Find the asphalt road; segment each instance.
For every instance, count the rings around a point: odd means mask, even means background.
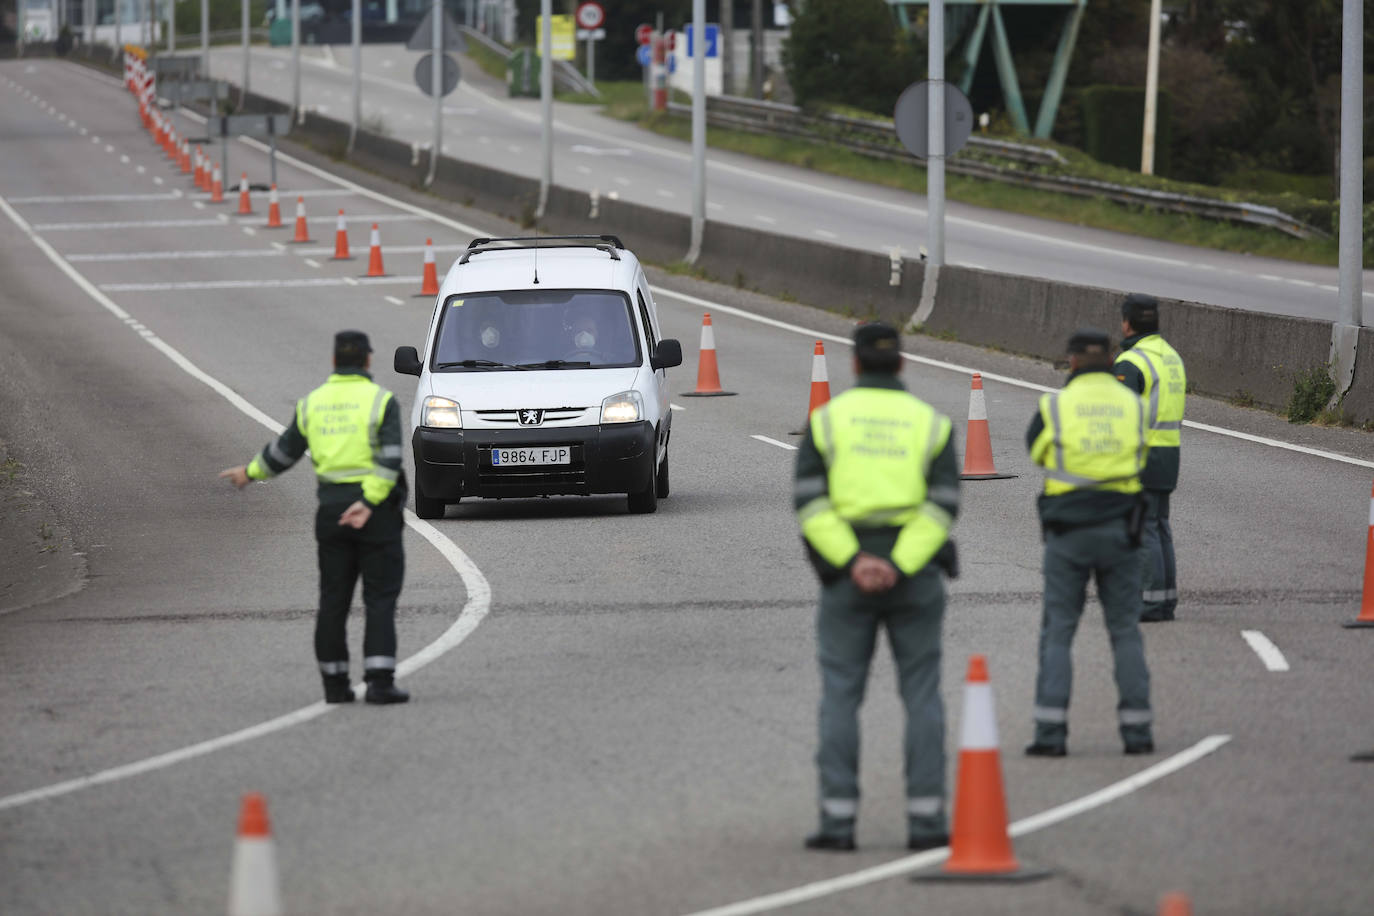
[[[256,789],[268,796],[289,913],[694,913],[904,859],[899,717],[890,662],[879,660],[864,717],[864,798],[857,855],[818,856],[799,849],[814,817],[814,591],[790,511],[789,434],[805,411],[813,339],[849,333],[841,317],[658,273],[653,279],[661,322],[689,351],[674,390],[690,391],[701,312],[712,311],[724,381],[739,397],[680,401],[673,436],[673,494],[654,516],[627,516],[621,498],[469,502],[407,532],[408,575],[399,622],[403,658],[441,641],[405,683],[416,695],[409,707],[309,710],[320,690],[309,650],[315,592],[312,479],[304,470],[236,494],[214,474],[249,457],[271,434],[250,412],[285,421],[295,398],[324,377],[334,329],[364,327],[378,350],[377,378],[410,406],[414,382],[389,370],[391,349],[419,342],[433,303],[416,296],[422,239],[450,246],[507,228],[492,218],[372,182],[372,193],[301,161],[281,164],[284,199],[305,193],[318,246],[328,245],[331,211],[380,217],[390,280],[355,284],[365,262],[334,263],[262,222],[204,202],[154,148],[115,81],[68,64],[23,61],[0,64],[0,436],[67,527],[89,570],[81,592],[0,617],[0,913],[206,913],[223,911],[239,794]],[[1374,442],[1358,432],[1290,428],[1268,415],[1196,399],[1189,416],[1255,439],[1189,429],[1175,524],[1180,547],[1181,621],[1146,630],[1160,750],[1150,761],[1120,755],[1106,642],[1094,607],[1080,633],[1069,759],[1026,760],[1040,588],[1035,475],[1020,438],[1049,367],[958,345],[913,339],[907,383],[963,426],[969,365],[986,372],[996,462],[1016,479],[968,484],[957,533],[966,571],[951,587],[944,664],[951,770],[957,755],[960,683],[969,654],[987,654],[997,698],[1008,806],[1015,821],[1082,799],[1073,815],[1018,837],[1017,854],[1056,873],[1035,886],[925,886],[894,876],[798,903],[797,913],[1151,913],[1161,892],[1183,889],[1204,913],[1368,913],[1374,894],[1366,867],[1374,810],[1369,768],[1346,758],[1374,744],[1368,635],[1337,626],[1356,611]],[[269,733],[157,768],[30,794],[288,716]],[[1271,672],[1240,632],[1261,630],[1290,668]],[[830,343],[829,369],[837,391],[851,382],[843,344]],[[1142,785],[1119,784],[1161,762],[1187,763]],[[266,159],[247,146],[234,152],[259,181]],[[1213,736],[1230,736],[1208,755],[1177,759]],[[367,235],[353,224],[355,255]]]
[[[952,203],[947,208],[947,260],[951,263],[1112,289],[1129,289],[1222,306],[1332,320],[1338,316],[1337,269],[1207,250]],[[708,219],[883,252],[898,248],[910,255],[927,242],[925,197],[717,150],[710,150],[707,171]],[[691,213],[692,198],[690,145],[604,116],[588,105],[555,104],[555,183],[580,190],[596,191],[672,212]],[[509,99],[504,85],[485,74],[470,59],[462,58],[462,84],[445,102],[444,154],[536,178],[541,174],[540,112],[538,99]],[[424,147],[433,142],[432,101],[413,86],[412,71],[421,54],[396,45],[363,45],[363,124]],[[305,108],[348,123],[352,109],[351,48],[322,46],[302,49],[302,103]],[[254,92],[291,103],[290,49],[254,48],[250,81]],[[217,78],[241,81],[243,57],[237,47],[211,50],[211,70]],[[1364,289],[1374,290],[1374,272],[1365,273]],[[1366,314],[1374,310],[1374,294],[1366,293]]]

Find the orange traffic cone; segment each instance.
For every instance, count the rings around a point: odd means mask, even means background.
[[[201,148],[198,144],[195,148],[194,164],[194,176],[193,181],[195,186],[203,190],[207,189],[205,181],[204,156]]]
[[[1344,624],[1348,628],[1363,628],[1374,627],[1374,489],[1371,490],[1370,523],[1367,537],[1365,567],[1361,607],[1361,612],[1357,618]]]
[[[335,249],[333,260],[351,260],[344,210],[340,208],[337,215]]]
[[[231,884],[228,905],[228,916],[282,916],[283,910],[274,846],[264,797],[258,793],[248,793],[243,796],[231,872]]]
[[[283,225],[281,218],[278,193],[275,183],[270,184],[269,199],[269,208],[267,228],[281,228]]]
[[[371,227],[369,261],[366,277],[377,277],[384,276],[383,262],[380,241],[380,234],[378,224],[374,222]]]
[[[224,202],[222,176],[219,164],[215,163],[213,166],[211,188],[211,203],[220,203]]]
[[[432,240],[427,237],[423,257],[422,286],[419,296],[437,296],[440,290],[437,278],[437,269],[433,247]]]
[[[819,407],[827,403],[830,398],[830,394],[823,342],[816,340],[813,355],[809,405],[806,420],[799,429],[792,431],[790,435],[805,435],[809,428],[811,414]]]
[[[697,388],[691,392],[684,393],[684,396],[697,397],[731,396],[736,393],[722,390],[719,376],[712,324],[710,314],[704,313],[700,347]]]
[[[1007,827],[1007,815],[1000,764],[1000,750],[993,695],[985,656],[975,654],[970,657],[966,681],[950,855],[940,872],[916,879],[1028,880],[1047,876],[1049,871],[1024,869],[1014,855]]]
[[[311,241],[308,234],[304,201],[303,196],[298,195],[296,206],[295,224],[293,242],[296,243],[306,243]]]
[[[189,140],[183,138],[180,155],[180,170],[182,174],[190,174],[192,171],[192,164]]]
[[[1010,479],[1017,475],[997,473],[994,463],[981,373],[974,373],[972,378],[965,445],[965,458],[961,479],[971,480]]]
[[[1191,916],[1192,912],[1191,902],[1186,894],[1179,892],[1173,892],[1163,896],[1160,901],[1158,912],[1158,916]]]

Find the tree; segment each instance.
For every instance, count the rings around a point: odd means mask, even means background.
[[[784,67],[799,104],[806,105],[824,101],[839,103],[872,112],[891,113],[903,88],[920,77],[919,63],[910,38],[900,30],[885,0],[808,0],[793,22],[790,36],[783,48]]]

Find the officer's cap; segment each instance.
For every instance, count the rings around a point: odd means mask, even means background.
[[[890,325],[882,322],[869,322],[860,325],[854,330],[853,339],[855,348],[859,350],[870,350],[878,352],[894,352],[900,350],[900,336],[897,330]]]
[[[347,365],[362,365],[372,350],[368,337],[365,333],[357,330],[344,330],[336,333],[334,340],[334,356],[336,363]]]
[[[1107,355],[1111,348],[1111,339],[1107,333],[1098,329],[1089,327],[1083,327],[1075,331],[1069,340],[1067,350],[1068,354]]]
[[[1127,321],[1137,330],[1158,328],[1159,320],[1159,304],[1157,299],[1153,296],[1141,293],[1132,293],[1125,298],[1122,305],[1122,317]]]

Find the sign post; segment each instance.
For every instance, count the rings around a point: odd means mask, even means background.
[[[432,7],[406,43],[407,50],[429,50],[418,62],[414,75],[415,82],[422,92],[434,98],[433,118],[434,136],[431,149],[430,164],[425,183],[427,187],[433,184],[437,173],[437,163],[442,151],[442,99],[456,88],[460,76],[457,62],[444,53],[449,50],[464,51],[466,44],[457,26],[444,9],[441,0],[433,0]]]
[[[577,7],[575,18],[578,28],[577,37],[586,39],[587,79],[594,89],[595,81],[595,41],[605,38],[603,26],[605,22],[605,13],[601,3],[588,0]]]
[[[646,107],[652,107],[651,65],[652,59],[652,44],[654,31],[652,26],[646,22],[636,27],[634,35],[637,47],[636,58],[642,69],[644,85],[646,94]]]

